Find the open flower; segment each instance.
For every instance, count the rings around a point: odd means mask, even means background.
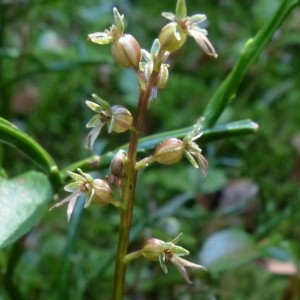
[[[114,200],[113,193],[109,185],[105,180],[97,179],[93,179],[91,175],[84,173],[81,169],[77,169],[80,174],[68,171],[68,175],[75,181],[65,186],[64,190],[72,193],[67,197],[50,208],[51,210],[64,204],[68,202],[67,215],[68,221],[69,221],[73,212],[77,199],[80,195],[85,194],[86,196],[85,208],[89,206],[91,202],[99,203],[103,204],[107,204],[111,203],[118,206],[118,201]]]
[[[109,30],[105,30],[104,32],[99,32],[93,33],[88,35],[88,38],[93,42],[101,45],[106,44],[112,44],[111,50],[113,58],[117,64],[123,67],[128,67],[138,69],[141,58],[141,49],[139,44],[133,36],[129,34],[124,34],[124,16],[120,14],[116,8],[114,8],[113,11],[116,24],[111,26]]]
[[[217,58],[217,54],[214,48],[210,42],[207,37],[207,31],[199,26],[200,23],[206,20],[206,16],[203,14],[196,14],[190,17],[187,14],[186,5],[185,0],[178,0],[177,2],[175,14],[168,12],[161,13],[164,17],[171,21],[161,31],[159,35],[159,39],[161,44],[164,49],[172,53],[179,49],[184,43],[187,35],[192,36],[198,45],[203,49],[205,53],[214,57]]]
[[[139,169],[149,165],[150,163],[157,162],[161,164],[168,165],[174,164],[179,162],[184,155],[195,168],[201,168],[201,169],[205,177],[207,173],[208,162],[202,154],[202,150],[195,141],[199,138],[202,134],[199,123],[196,123],[192,132],[186,136],[181,140],[177,138],[170,138],[163,141],[157,145],[154,154],[147,157],[143,159],[136,163],[136,169]]]
[[[130,112],[124,107],[120,105],[115,105],[111,107],[108,103],[96,95],[92,94],[93,98],[99,103],[95,103],[90,101],[86,101],[87,106],[92,110],[98,113],[90,119],[86,126],[88,128],[93,128],[88,135],[85,142],[87,148],[92,150],[94,143],[102,128],[107,123],[109,134],[113,131],[119,133],[123,132],[131,128],[133,118]]]
[[[159,239],[153,238],[146,241],[142,249],[138,251],[131,253],[126,256],[125,261],[127,262],[142,255],[147,259],[151,261],[159,261],[161,267],[165,274],[169,273],[166,264],[168,261],[172,262],[184,278],[188,284],[192,284],[192,282],[189,278],[186,268],[187,267],[205,270],[207,269],[204,266],[190,262],[186,260],[181,257],[189,254],[189,251],[181,247],[176,245],[182,233],[180,233],[175,239],[170,242],[165,242]]]

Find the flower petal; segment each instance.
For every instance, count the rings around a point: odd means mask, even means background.
[[[81,193],[81,191],[77,191],[73,193],[68,196],[61,201],[52,206],[49,210],[51,211],[52,209],[60,206],[64,204],[73,200],[74,202],[73,198],[74,199],[76,200]]]
[[[147,61],[145,62],[151,62],[151,55],[147,50],[143,49],[141,49],[142,54],[143,58]]]
[[[176,15],[177,19],[182,19],[186,17],[187,15],[187,11],[186,4],[185,0],[177,0],[176,11]]]
[[[110,32],[106,31],[108,32],[99,32],[93,33],[88,35],[88,39],[93,42],[101,45],[108,44],[112,43],[113,42],[113,38],[110,33]]]
[[[124,23],[123,18],[124,20],[124,15],[120,15],[120,14],[116,7],[114,7],[113,10],[114,17],[116,25],[116,26],[121,34],[124,32]]]
[[[82,183],[85,179],[85,177],[79,174],[69,171],[67,171],[68,176],[69,176],[76,182]]]
[[[98,125],[93,128],[90,132],[86,138],[85,142],[85,146],[89,149],[91,150],[93,149],[93,145],[102,128],[104,124],[100,124],[102,125]]]
[[[88,121],[88,123],[86,125],[87,128],[92,128],[102,123],[104,126],[104,121],[103,123],[100,119],[100,115],[98,114],[94,116]]]
[[[71,216],[73,212],[74,206],[75,208],[76,201],[80,193],[80,191],[75,197],[75,193],[74,192],[74,196],[70,199],[67,210],[67,217],[69,223]]]
[[[87,194],[86,201],[84,207],[85,208],[89,206],[95,193],[95,189],[94,188]]]
[[[151,48],[150,52],[152,57],[156,57],[158,54],[161,47],[159,40],[160,39],[155,39],[151,47]]]
[[[195,268],[196,269],[200,269],[207,270],[204,266],[197,264],[191,262],[187,260],[180,257],[175,258],[179,261],[180,261],[180,265],[181,264],[185,267]]]
[[[169,20],[174,21],[175,21],[176,18],[174,14],[170,12],[163,12],[162,15],[163,17]]]
[[[206,15],[202,14],[196,14],[190,17],[189,18],[190,23],[197,24],[198,24],[206,20]]]
[[[207,177],[207,173],[208,163],[204,156],[202,154],[198,153],[197,156],[198,164],[201,169],[204,176],[205,177]]]
[[[168,272],[168,271],[165,261],[165,254],[163,251],[159,256],[159,262],[162,269],[165,274],[169,273]]]
[[[198,169],[199,167],[195,159],[194,158],[188,151],[184,150],[184,153],[186,157],[193,166],[194,168]]]
[[[87,99],[86,104],[91,110],[92,110],[98,113],[102,113],[101,112],[103,109],[99,104],[92,102],[88,100]]]
[[[189,279],[188,274],[185,268],[184,269],[184,265],[181,263],[180,258],[174,255],[175,256],[170,257],[169,260],[174,264],[177,269],[181,274],[183,276],[187,283],[192,284],[192,281]]]
[[[98,96],[96,94],[92,94],[92,97],[95,98],[93,99],[97,101],[104,110],[110,110],[110,106],[108,102],[102,99]]]
[[[81,183],[77,181],[78,182],[73,182],[69,184],[64,187],[64,190],[70,192],[74,192],[80,190]]]
[[[78,172],[81,174],[84,179],[91,183],[93,181],[93,177],[89,174],[88,173],[84,173],[80,168],[77,168]]]
[[[215,50],[210,42],[203,32],[197,30],[191,29],[189,29],[187,33],[194,38],[198,45],[203,49],[205,53],[214,57],[217,58],[218,55],[217,54],[215,51]]]

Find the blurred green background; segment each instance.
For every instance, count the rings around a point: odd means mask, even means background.
[[[300,9],[296,8],[249,70],[238,91],[236,97],[221,117],[220,123],[249,118],[258,123],[260,128],[256,135],[229,139],[201,145],[209,164],[207,181],[185,161],[177,165],[165,167],[154,165],[140,172],[130,248],[133,252],[141,247],[145,239],[152,236],[170,241],[180,232],[185,232],[179,244],[190,251],[189,260],[208,266],[208,272],[190,270],[194,285],[188,285],[174,267],[170,266],[168,276],[163,273],[158,264],[139,258],[128,266],[126,299],[300,299],[300,281],[296,271],[299,265],[300,171],[300,55]],[[109,47],[96,45],[87,40],[87,34],[108,28],[113,22],[112,8],[116,6],[125,16],[126,32],[133,34],[144,48],[149,50],[160,29],[167,21],[161,17],[161,12],[175,10],[176,0],[155,1],[135,0],[107,1],[103,0],[73,1],[1,0],[0,8],[0,116],[8,119],[37,140],[53,157],[60,168],[91,155],[82,145],[87,132],[85,125],[92,115],[85,102],[93,92],[113,104],[122,104],[133,110],[137,102],[138,88],[133,72],[117,67],[112,60]],[[9,267],[8,258],[14,250],[20,253],[12,278],[16,289],[16,299],[110,299],[119,219],[114,207],[91,207],[84,211],[75,234],[67,223],[64,207],[48,213],[40,224],[16,245],[0,250],[0,268],[2,275]],[[188,14],[206,13],[209,37],[219,56],[217,60],[210,58],[190,39],[182,50],[170,58],[170,76],[167,88],[161,92],[145,123],[145,135],[192,125],[201,114],[211,96],[232,68],[244,43],[258,31],[274,13],[280,2],[276,0],[239,1],[227,0],[195,1],[187,0]],[[0,165],[11,178],[36,166],[12,148],[0,144]],[[104,129],[95,146],[95,154],[101,154],[114,149],[127,141],[128,135],[107,135]],[[0,273],[0,299],[9,299],[5,289],[5,279]],[[98,170],[104,177],[108,170]]]

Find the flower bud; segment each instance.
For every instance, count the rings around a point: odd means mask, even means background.
[[[172,53],[176,51],[181,47],[182,47],[186,40],[187,35],[186,34],[182,29],[176,22],[171,22],[162,28],[162,29],[159,34],[158,38],[161,45],[161,49],[168,52]]]
[[[158,261],[160,256],[162,252],[162,245],[166,244],[165,243],[164,241],[154,238],[150,238],[152,239],[147,240],[144,245],[142,251],[143,256],[147,259],[151,261]]]
[[[164,141],[157,145],[155,152],[153,156],[155,160],[159,163],[163,164],[168,165],[176,163],[181,160],[182,157],[184,152],[184,145],[182,141],[176,138],[171,138]]]
[[[93,181],[94,189],[94,194],[92,200],[94,203],[107,204],[112,203],[115,201],[114,199],[112,190],[109,185],[105,180],[100,179],[96,179]]]
[[[119,133],[124,132],[130,128],[131,128],[132,124],[133,118],[129,110],[128,110],[124,107],[120,105],[115,105],[111,107],[111,111],[113,118],[113,122],[111,125],[111,129],[109,132],[113,131]]]
[[[112,44],[111,50],[113,58],[118,65],[122,67],[126,67],[138,69],[140,60],[141,60],[141,49],[139,44],[135,38],[132,35],[128,34],[123,34],[120,38],[116,39]]]
[[[122,150],[119,150],[115,156],[113,158],[110,165],[110,171],[111,175],[121,178],[125,176],[125,172],[127,160],[127,156],[126,151]]]

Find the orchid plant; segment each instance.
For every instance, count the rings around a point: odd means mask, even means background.
[[[184,155],[195,168],[201,168],[205,176],[208,164],[199,146],[195,141],[202,136],[200,120],[196,123],[192,131],[181,140],[175,137],[164,140],[157,145],[153,155],[137,161],[138,142],[142,132],[144,117],[156,99],[158,90],[164,89],[167,85],[169,74],[167,59],[173,53],[178,50],[184,45],[187,36],[192,36],[206,54],[216,58],[217,54],[207,37],[207,31],[200,27],[200,23],[206,19],[206,15],[198,14],[188,17],[185,0],[178,0],[175,13],[163,13],[163,16],[172,21],[163,27],[151,48],[150,52],[141,48],[137,40],[131,35],[124,32],[124,16],[120,14],[117,8],[113,9],[115,24],[105,31],[89,34],[89,40],[99,45],[110,44],[113,58],[119,66],[133,69],[137,75],[140,91],[136,112],[133,114],[127,109],[121,105],[111,105],[96,95],[92,95],[96,102],[86,101],[87,106],[97,114],[88,122],[87,127],[92,129],[86,139],[86,146],[91,150],[103,126],[107,124],[109,133],[115,132],[120,133],[130,130],[131,134],[128,150],[122,150],[116,154],[111,163],[111,170],[115,170],[106,179],[107,185],[104,184],[103,179],[95,179],[79,170],[81,175],[70,172],[68,173],[75,181],[64,188],[73,193],[53,207],[69,202],[67,213],[69,220],[77,198],[82,192],[87,198],[85,208],[92,202],[111,203],[120,208],[120,234],[115,273],[115,280],[114,293],[115,299],[120,299],[124,288],[125,271],[128,257],[132,259],[134,255],[127,254],[130,226],[135,197],[135,189],[138,171],[142,168],[148,166],[150,162],[156,162],[161,164],[170,165],[180,161]],[[188,283],[192,283],[187,274],[185,268],[190,267],[205,270],[203,266],[185,260],[180,256],[187,255],[189,251],[175,244],[179,239],[180,235],[171,242],[167,242],[154,238],[147,240],[142,250],[135,252],[143,255],[146,259],[159,261],[163,271],[167,273],[166,263],[169,261],[173,263]],[[123,204],[116,205],[110,185],[116,184],[117,181]]]
[[[101,45],[110,45],[112,57],[118,66],[134,70],[139,87],[139,93],[136,108],[131,111],[121,104],[114,105],[92,93],[93,101],[87,100],[85,105],[95,113],[85,126],[90,129],[85,140],[85,147],[92,151],[102,129],[107,126],[108,134],[121,134],[129,131],[130,137],[127,144],[102,156],[93,155],[85,160],[71,164],[68,168],[60,170],[51,156],[38,142],[20,130],[6,119],[0,118],[0,140],[17,148],[41,167],[43,174],[30,174],[18,182],[18,186],[24,183],[29,185],[28,189],[20,190],[23,196],[28,198],[29,208],[33,207],[33,200],[37,196],[29,192],[41,186],[44,188],[37,199],[49,199],[64,186],[65,191],[70,192],[67,197],[53,205],[50,210],[67,204],[67,219],[71,224],[79,198],[85,197],[84,207],[89,208],[95,205],[111,205],[120,212],[119,235],[116,253],[114,278],[112,298],[118,300],[124,298],[126,270],[132,260],[143,257],[151,262],[157,262],[164,273],[168,273],[168,262],[173,264],[188,284],[193,283],[185,268],[197,269],[201,272],[206,270],[205,266],[181,258],[190,252],[177,244],[182,233],[171,241],[164,241],[152,236],[145,240],[140,250],[130,249],[129,240],[136,196],[137,175],[142,169],[146,172],[150,164],[172,165],[181,161],[184,156],[195,168],[200,169],[205,177],[209,174],[208,162],[202,151],[202,145],[208,140],[254,133],[258,130],[258,125],[249,120],[232,122],[219,127],[215,125],[222,112],[234,96],[247,69],[292,10],[299,4],[299,0],[283,0],[275,15],[266,26],[262,28],[256,36],[247,41],[232,71],[212,96],[200,118],[189,127],[148,138],[152,144],[147,150],[152,150],[152,154],[146,155],[138,150],[147,144],[143,132],[145,118],[158,98],[159,91],[167,87],[170,74],[170,57],[184,45],[188,37],[192,37],[207,55],[217,59],[217,53],[208,38],[208,31],[200,25],[207,19],[203,13],[188,16],[185,0],[177,0],[175,13],[166,12],[162,14],[169,22],[161,29],[149,50],[143,49],[135,37],[125,31],[124,16],[114,7],[113,12],[115,23],[108,29],[88,35],[89,41]],[[1,221],[10,225],[0,240],[1,247],[11,244],[35,226],[37,218],[31,211],[23,218],[24,207],[19,211],[18,196],[15,202],[11,200],[11,191],[0,195],[9,205],[2,205],[3,209],[0,213]],[[109,174],[101,178],[94,178],[88,171],[110,165]],[[14,223],[15,227],[11,226],[12,221],[8,218],[13,213],[22,217]],[[36,214],[43,215],[38,201]],[[31,184],[30,177],[38,181]],[[69,177],[74,181],[66,184]],[[12,281],[7,281],[9,285],[10,290]],[[9,263],[15,265],[13,260]],[[10,198],[6,199],[7,194]]]

